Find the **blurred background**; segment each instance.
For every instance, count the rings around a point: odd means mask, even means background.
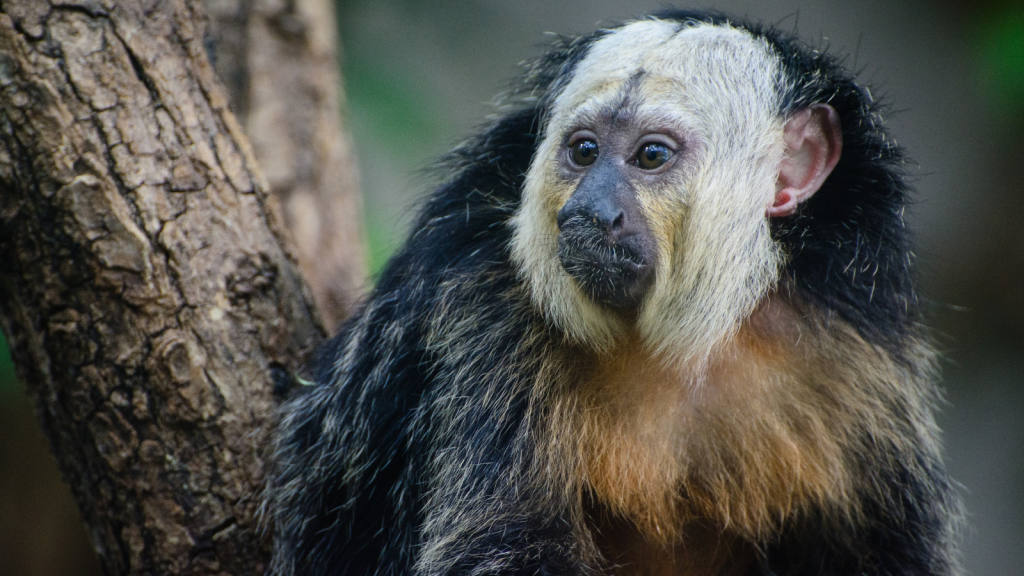
[[[1024,160],[1024,0],[977,0],[969,4],[942,0],[722,1],[703,5],[796,32],[804,41],[843,57],[847,67],[889,105],[888,128],[916,164],[911,174],[918,193],[910,218],[917,235],[922,295],[942,353],[947,402],[940,415],[949,469],[962,486],[969,516],[964,542],[964,561],[969,575],[1017,576],[1024,565]],[[422,171],[494,112],[493,99],[519,71],[519,62],[540,54],[552,33],[582,33],[666,6],[665,2],[610,0],[342,0],[337,4],[346,108],[359,162],[370,256],[375,272],[403,237],[417,201],[435,182]],[[0,575],[32,576],[100,573],[74,505],[59,476],[0,336]]]

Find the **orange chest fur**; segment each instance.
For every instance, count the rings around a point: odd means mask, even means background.
[[[703,369],[684,374],[653,360],[638,346],[628,346],[595,362],[579,387],[579,407],[576,414],[578,476],[583,488],[610,517],[624,520],[648,540],[672,544],[693,524],[710,525],[756,543],[776,531],[787,517],[804,506],[842,504],[850,485],[844,438],[835,432],[843,401],[816,350],[800,346],[801,334],[796,324],[780,322],[777,310],[762,308]]]

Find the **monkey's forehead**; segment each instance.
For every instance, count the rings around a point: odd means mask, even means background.
[[[572,78],[555,100],[551,116],[558,123],[640,102],[645,106],[664,108],[682,106],[688,109],[728,109],[733,105],[748,109],[752,104],[772,108],[778,107],[778,91],[781,62],[766,40],[743,29],[707,23],[683,23],[661,20],[643,20],[627,24],[596,40],[573,72]]]

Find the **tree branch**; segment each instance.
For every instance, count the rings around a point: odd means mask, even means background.
[[[339,78],[334,10],[332,0],[296,0],[276,2],[249,2],[242,0],[206,0],[218,76],[225,81],[233,110],[244,127],[275,196],[281,199],[286,226],[291,232],[300,267],[329,330],[345,317],[363,290],[367,272],[360,225],[362,214],[356,165],[339,111]]]

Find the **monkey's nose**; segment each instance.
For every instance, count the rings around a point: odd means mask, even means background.
[[[600,231],[611,241],[617,240],[625,228],[626,222],[625,210],[609,199],[604,198],[589,202],[574,202],[575,198],[569,201],[559,212],[557,216],[557,223],[561,231],[567,226],[587,225]]]
[[[608,210],[610,211],[597,212],[593,213],[590,218],[591,223],[609,235],[614,234],[623,228],[624,218],[624,212],[621,210]]]

